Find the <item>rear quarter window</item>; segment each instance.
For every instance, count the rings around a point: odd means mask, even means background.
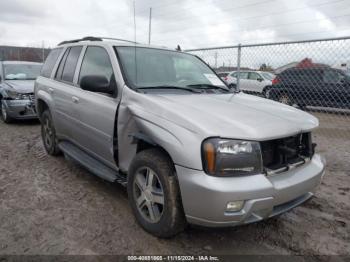
[[[57,48],[52,50],[46,59],[41,71],[41,76],[43,76],[49,78],[51,75],[53,68],[55,65],[59,56],[61,53],[63,48]]]

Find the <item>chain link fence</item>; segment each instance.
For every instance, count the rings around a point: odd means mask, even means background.
[[[316,132],[329,138],[337,138],[349,141],[350,137],[350,37],[292,42],[287,42],[221,47],[185,50],[198,56],[210,65],[231,88],[236,88],[243,92],[260,96],[300,108],[316,116],[320,122],[320,127]]]

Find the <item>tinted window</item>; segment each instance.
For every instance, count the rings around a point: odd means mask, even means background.
[[[81,46],[77,46],[75,47],[71,47],[68,55],[66,59],[65,64],[62,75],[62,77],[61,79],[68,82],[73,82],[74,75],[76,67],[78,60],[82,47]]]
[[[62,77],[62,75],[65,63],[66,60],[70,50],[70,48],[68,48],[65,52],[62,58],[61,59],[59,66],[57,70],[55,78],[57,79],[61,79]]]
[[[250,72],[249,75],[249,79],[252,80],[257,80],[261,78],[260,75],[254,72]]]
[[[88,47],[83,60],[80,72],[79,81],[79,83],[84,76],[93,75],[105,76],[109,81],[116,81],[114,80],[113,79],[113,71],[109,56],[105,49],[100,47],[95,47],[91,46],[93,47]]]
[[[248,79],[248,72],[240,72],[240,73],[239,76],[240,74],[240,79]]]
[[[341,78],[343,78],[337,71],[333,70],[325,70],[323,76],[323,80],[325,83],[336,84],[340,82]]]
[[[50,77],[54,66],[55,65],[58,58],[62,50],[62,48],[57,48],[59,49],[53,49],[50,53],[46,59],[46,60],[43,66],[41,71],[41,75],[45,77]]]

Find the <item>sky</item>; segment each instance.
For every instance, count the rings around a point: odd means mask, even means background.
[[[53,47],[63,40],[80,38],[86,36],[107,36],[134,40],[134,6],[135,4],[136,42],[148,43],[149,10],[152,6],[152,17],[151,44],[173,48],[179,44],[183,49],[253,43],[298,40],[346,36],[350,35],[350,0],[200,0],[164,0],[160,1],[148,0],[67,0],[54,1],[42,0],[0,0],[0,45],[35,46]]]

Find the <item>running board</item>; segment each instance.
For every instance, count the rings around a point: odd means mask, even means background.
[[[59,148],[63,151],[65,155],[72,159],[76,161],[87,169],[95,175],[101,178],[110,182],[117,182],[125,186],[127,185],[127,181],[126,177],[122,175],[117,171],[114,170],[93,157],[86,153],[82,150],[73,144],[67,141],[63,141],[58,144]]]

